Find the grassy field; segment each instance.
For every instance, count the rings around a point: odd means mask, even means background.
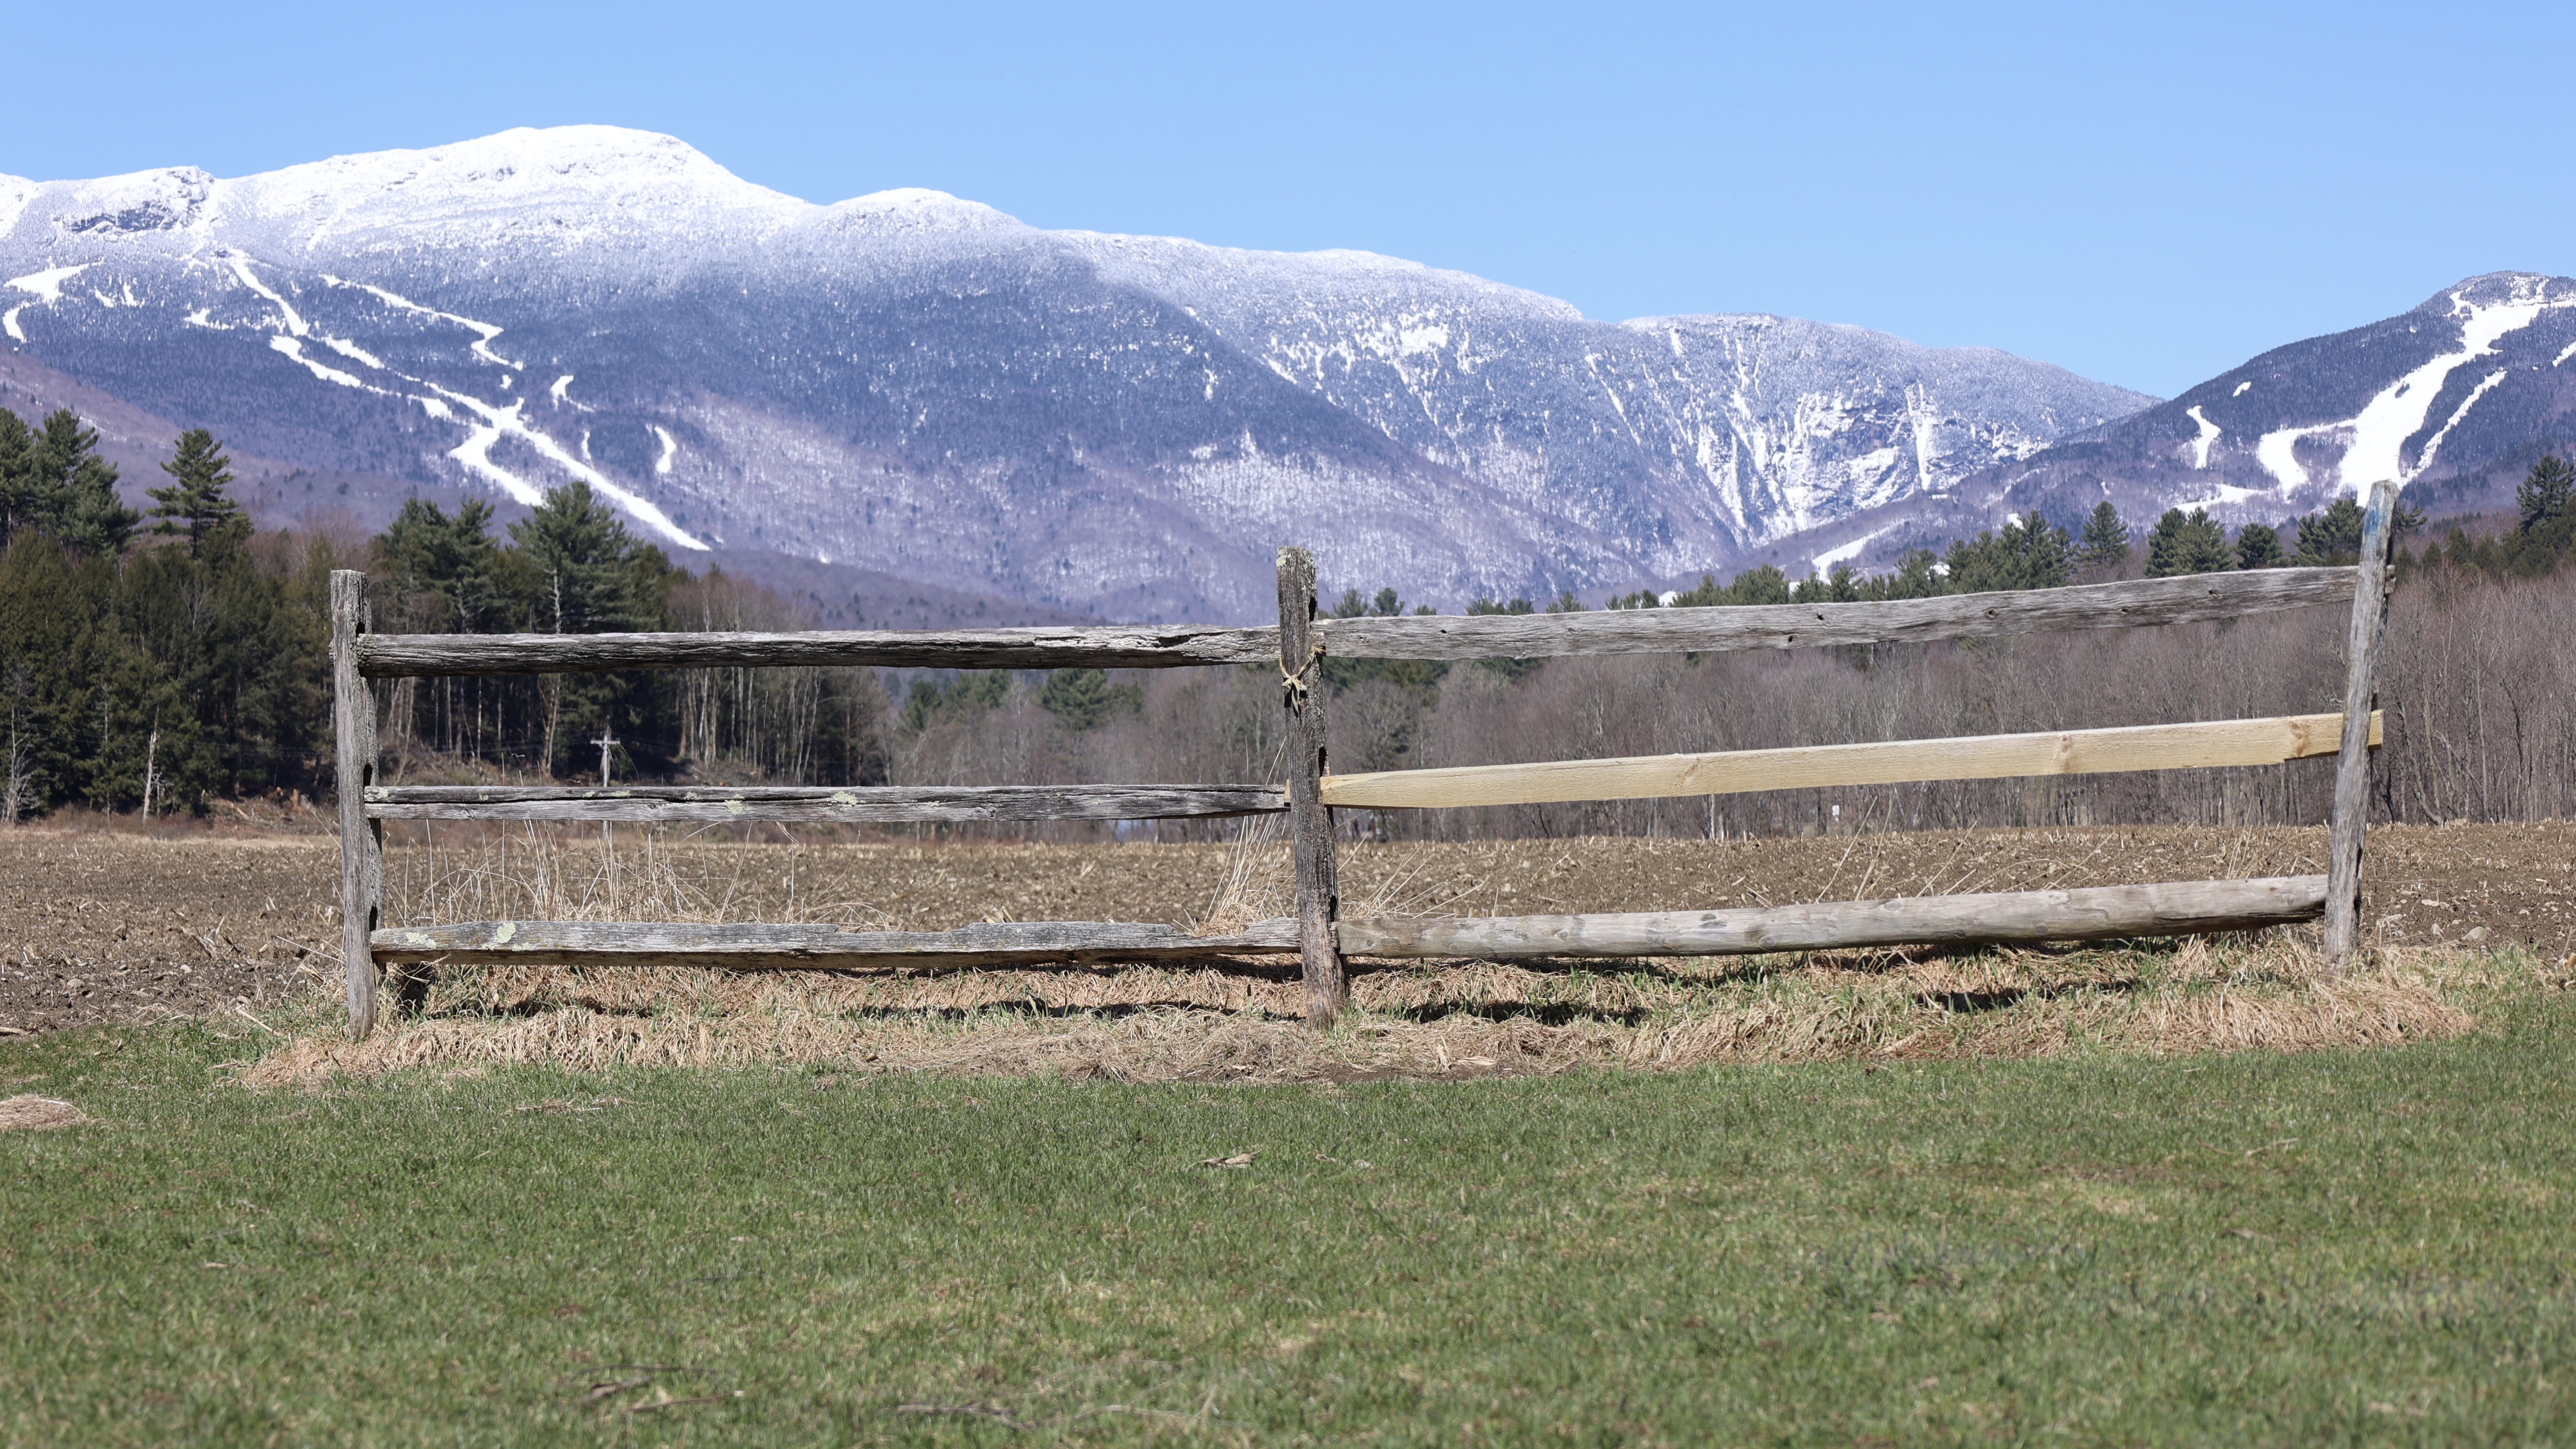
[[[62,1130],[0,1132],[1,1443],[65,1444],[1437,1442],[1640,1443],[2562,1442],[2576,1434],[2576,1284],[2565,1222],[2576,1197],[2576,998],[2542,983],[2494,993],[2469,1034],[2392,1049],[2181,1056],[2083,1050],[2047,1060],[1799,1064],[1474,1081],[1237,1087],[1008,1078],[846,1077],[811,1069],[419,1072],[257,1093],[234,1079],[262,1042],[246,1021],[92,1030],[0,1044],[0,1091],[66,1099],[98,1120]]]

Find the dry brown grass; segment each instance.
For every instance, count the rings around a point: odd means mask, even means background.
[[[337,1039],[327,1005],[298,1012],[246,1079],[259,1086],[310,1084],[335,1076],[543,1063],[565,1067],[798,1065],[856,1072],[1049,1073],[1127,1081],[1549,1074],[1581,1067],[1666,1070],[1716,1063],[2053,1055],[2086,1049],[2169,1053],[2386,1044],[2458,1033],[2473,1024],[2467,1002],[2523,972],[2512,957],[2392,950],[2342,981],[2318,973],[2312,931],[2287,931],[2130,950],[1878,951],[1527,968],[1493,963],[1356,963],[1352,1011],[1329,1033],[1299,1024],[1303,990],[1294,981],[1222,966],[1049,971],[736,973],[707,969],[455,968],[426,983],[415,1008],[356,1045]],[[688,868],[651,837],[606,851],[596,838],[527,832],[460,850],[413,852],[392,881],[396,919],[783,919],[896,924],[905,914],[830,888],[850,881],[787,850],[719,853]],[[1224,852],[1196,926],[1212,932],[1288,911],[1288,858],[1275,830],[1253,827]],[[1356,914],[1449,910],[1495,883],[1428,870],[1397,847],[1380,859],[1359,851],[1349,910]]]
[[[96,1120],[69,1102],[27,1094],[0,1099],[0,1131],[23,1130],[49,1130],[90,1124]]]
[[[248,1070],[254,1085],[309,1084],[335,1075],[544,1063],[585,1071],[622,1066],[819,1066],[851,1072],[1046,1073],[1127,1081],[1549,1074],[1580,1067],[1667,1070],[1717,1063],[2056,1055],[2089,1048],[2163,1053],[2387,1044],[2459,1033],[2473,1024],[2462,998],[2501,981],[2493,957],[2391,962],[2337,982],[2316,977],[2304,942],[2220,947],[2196,941],[2165,953],[2009,951],[1968,957],[1888,954],[1670,963],[1668,970],[1540,971],[1482,962],[1359,975],[1351,1013],[1325,1034],[1298,1024],[1299,986],[1211,970],[1009,971],[938,976],[516,969],[457,975],[434,986],[425,1009],[354,1045],[338,1040],[319,1016]]]

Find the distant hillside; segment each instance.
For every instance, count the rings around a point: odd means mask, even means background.
[[[546,486],[583,477],[685,562],[722,548],[752,568],[843,569],[1050,610],[1146,619],[1259,617],[1270,608],[1270,550],[1283,541],[1315,544],[1331,584],[1385,584],[1451,607],[1475,595],[1625,588],[1641,577],[1728,566],[1846,519],[1925,501],[2155,401],[1994,350],[1930,350],[1861,329],[1755,315],[1589,322],[1562,301],[1362,252],[1266,255],[1172,240],[1045,232],[937,191],[893,191],[821,207],[747,184],[675,139],[613,128],[573,127],[328,161],[227,181],[187,167],[84,182],[0,182],[0,329],[15,355],[91,391],[105,410],[214,430],[257,465],[275,511],[330,503],[379,519],[407,492],[479,490],[525,504]]]
[[[1820,556],[1881,563],[1906,547],[1943,542],[2013,514],[2036,512],[2072,523],[2107,497],[2136,523],[2149,522],[2167,506],[2205,506],[2228,522],[2279,522],[2386,477],[2403,483],[2409,501],[2439,515],[2511,506],[2514,486],[2539,455],[2576,448],[2576,279],[2496,272],[2465,280],[2399,317],[2272,350],[2169,401],[2056,443],[2028,458],[1980,470],[1950,491],[1856,514],[1768,556],[1805,564]]]

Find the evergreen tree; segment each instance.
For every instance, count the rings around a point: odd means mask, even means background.
[[[1793,591],[1793,601],[1801,603],[1839,603],[1859,601],[1863,596],[1862,582],[1856,568],[1848,563],[1837,563],[1824,578],[1812,576]]]
[[[35,445],[35,435],[15,413],[0,407],[0,547],[4,547],[18,531],[35,526],[36,502],[33,452]]]
[[[187,537],[191,557],[201,556],[210,543],[237,543],[248,536],[250,525],[246,512],[225,491],[234,480],[227,458],[208,429],[190,429],[180,436],[172,459],[160,465],[173,479],[171,486],[147,490],[154,503],[149,515],[157,520],[150,531],[157,535]]]
[[[2028,519],[2009,522],[2001,532],[1983,531],[1976,540],[1955,540],[1947,559],[1946,586],[1951,592],[1981,592],[2059,587],[2070,581],[2074,557],[2070,535],[2036,514]]]
[[[1052,671],[1039,694],[1039,705],[1070,729],[1080,731],[1095,727],[1117,713],[1133,713],[1142,709],[1143,691],[1139,685],[1111,685],[1105,671],[1095,668],[1076,668]]]
[[[2311,513],[2298,520],[2298,547],[2294,561],[2302,565],[2340,565],[2356,563],[2359,557],[2365,514],[2360,502],[2348,496],[2333,500],[2321,513]]]
[[[1911,548],[1900,555],[1896,569],[1892,574],[1871,580],[1863,595],[1872,599],[1911,599],[1932,597],[1949,591],[1940,560],[1928,548]]]
[[[2576,493],[2576,467],[2554,455],[2548,455],[2535,463],[2517,489],[2518,532],[2530,534],[2543,530],[2570,513],[2572,493]]]
[[[2205,508],[2196,508],[2186,515],[2180,508],[2171,508],[2163,514],[2149,540],[2147,572],[2151,578],[2231,570],[2238,565],[2234,554],[2228,545],[2223,528],[2210,517]]]
[[[1755,605],[1784,604],[1792,602],[1791,588],[1785,575],[1776,565],[1764,564],[1740,574],[1727,587],[1722,602],[1731,605]]]
[[[643,550],[610,506],[583,481],[548,490],[529,518],[510,525],[510,537],[527,559],[533,591],[526,613],[536,632],[565,633],[606,632],[637,628],[641,611],[634,587],[634,566]]]
[[[2086,522],[2081,539],[2080,561],[2087,566],[2098,567],[2125,562],[2130,550],[2132,533],[2108,499],[2098,503]]]
[[[974,719],[1008,701],[1012,682],[1010,673],[999,671],[964,671],[944,689],[936,680],[917,678],[910,685],[902,718],[902,728],[915,735],[946,719]]]
[[[416,498],[409,498],[380,541],[396,589],[413,601],[422,626],[433,631],[498,632],[510,627],[510,563],[487,530],[494,510],[481,499],[468,498],[451,518],[437,504]]]
[[[2236,544],[2236,556],[2239,567],[2249,570],[2283,567],[2288,561],[2276,530],[2268,526],[2257,523],[2245,525],[2240,531]]]
[[[122,503],[116,492],[118,469],[96,456],[97,432],[83,426],[76,412],[58,408],[25,444],[22,480],[12,491],[22,497],[26,524],[84,552],[111,556],[124,549],[141,517]]]
[[[528,519],[512,524],[509,531],[523,562],[522,582],[527,591],[521,613],[537,632],[583,633],[659,628],[666,616],[671,568],[661,551],[636,541],[610,506],[582,482],[549,490]],[[668,748],[668,717],[655,703],[669,688],[668,681],[649,675],[548,675],[542,683],[539,748],[549,768],[584,758],[591,731],[603,725],[618,732],[640,767],[651,768],[650,758]]]

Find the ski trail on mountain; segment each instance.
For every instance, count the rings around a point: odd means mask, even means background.
[[[49,305],[61,301],[63,284],[95,265],[95,262],[55,267],[10,279],[7,285],[33,297],[35,302],[21,303],[0,315],[0,327],[9,338],[22,344],[28,340],[18,321],[20,315],[30,306],[42,303]]]
[[[546,434],[528,426],[522,416],[526,400],[516,401],[504,410],[469,395],[430,383],[439,396],[471,413],[479,424],[449,456],[498,484],[516,500],[533,507],[542,501],[544,493],[491,460],[490,450],[506,437],[515,438],[537,451],[545,459],[620,504],[636,518],[678,546],[694,551],[708,551],[710,547],[680,528],[658,506],[616,483],[601,471],[578,458]]]
[[[357,376],[332,367],[303,355],[301,339],[277,334],[270,339],[270,347],[305,367],[322,380],[357,389],[386,393],[386,389],[372,388]]]
[[[270,337],[270,349],[290,358],[326,382],[387,396],[408,396],[394,390],[372,385],[355,375],[305,355],[302,344],[307,337],[319,341],[335,351],[374,370],[400,376],[364,348],[314,327],[282,294],[259,279],[248,257],[241,253],[229,250],[219,255],[238,280],[277,309],[286,333]],[[229,331],[209,319],[200,325]]]
[[[681,548],[707,552],[708,546],[678,527],[659,507],[616,482],[524,421],[525,399],[501,409],[467,394],[391,368],[363,347],[315,328],[283,295],[260,280],[246,257],[234,251],[222,255],[241,282],[276,308],[287,333],[270,337],[270,348],[303,366],[318,378],[334,384],[418,402],[430,417],[466,426],[468,437],[447,455],[494,484],[515,501],[534,508],[544,501],[544,490],[497,463],[490,453],[505,438],[518,438],[551,463],[616,502],[640,522]],[[326,284],[365,291],[390,307],[431,316],[472,330],[477,337],[470,350],[482,360],[510,368],[521,367],[489,349],[503,328],[429,308],[370,284],[350,282],[324,274]],[[304,354],[303,343],[308,336],[366,367],[428,390],[431,395],[404,393],[370,384],[360,377]],[[676,446],[668,432],[657,427],[665,446],[656,472],[668,473]],[[565,374],[551,391],[561,400],[572,376]],[[457,416],[459,406],[472,420]]]
[[[2201,432],[2191,445],[2194,449],[2193,467],[2197,470],[2205,470],[2208,466],[2209,455],[2213,445],[2222,433],[2222,429],[2204,416],[2202,405],[2194,405],[2185,412],[2198,426]]]
[[[479,339],[468,348],[477,357],[494,365],[510,369],[523,369],[523,365],[500,356],[488,346],[506,330],[497,325],[479,321],[419,304],[386,289],[372,284],[347,280],[325,273],[322,278],[332,286],[362,290],[374,296],[381,302],[396,309],[418,313],[464,327],[477,333]]]
[[[2419,474],[2432,465],[2441,445],[2453,430],[2467,415],[2476,402],[2508,376],[2509,369],[2496,369],[2477,384],[2445,423],[2427,442],[2420,456],[2415,472]]]
[[[2548,299],[2546,280],[2528,297],[2518,284],[2513,301],[2483,306],[2452,292],[2454,317],[2462,316],[2460,350],[2441,354],[2412,370],[2378,393],[2353,418],[2266,433],[2257,445],[2257,460],[2280,482],[2279,492],[2286,499],[2310,480],[2294,454],[2302,438],[2349,429],[2352,436],[2337,467],[2338,482],[2355,492],[2383,480],[2402,486],[2431,464],[2434,448],[2429,444],[2412,470],[2402,467],[2402,443],[2425,427],[2431,406],[2451,373],[2465,363],[2496,353],[2500,340],[2537,320],[2544,312],[2576,304],[2576,297]],[[2442,428],[2445,436],[2504,374],[2500,372],[2477,387]]]
[[[309,324],[283,296],[258,278],[247,256],[239,252],[227,250],[219,255],[246,287],[269,302],[278,309],[290,336],[301,339],[310,331]]]

